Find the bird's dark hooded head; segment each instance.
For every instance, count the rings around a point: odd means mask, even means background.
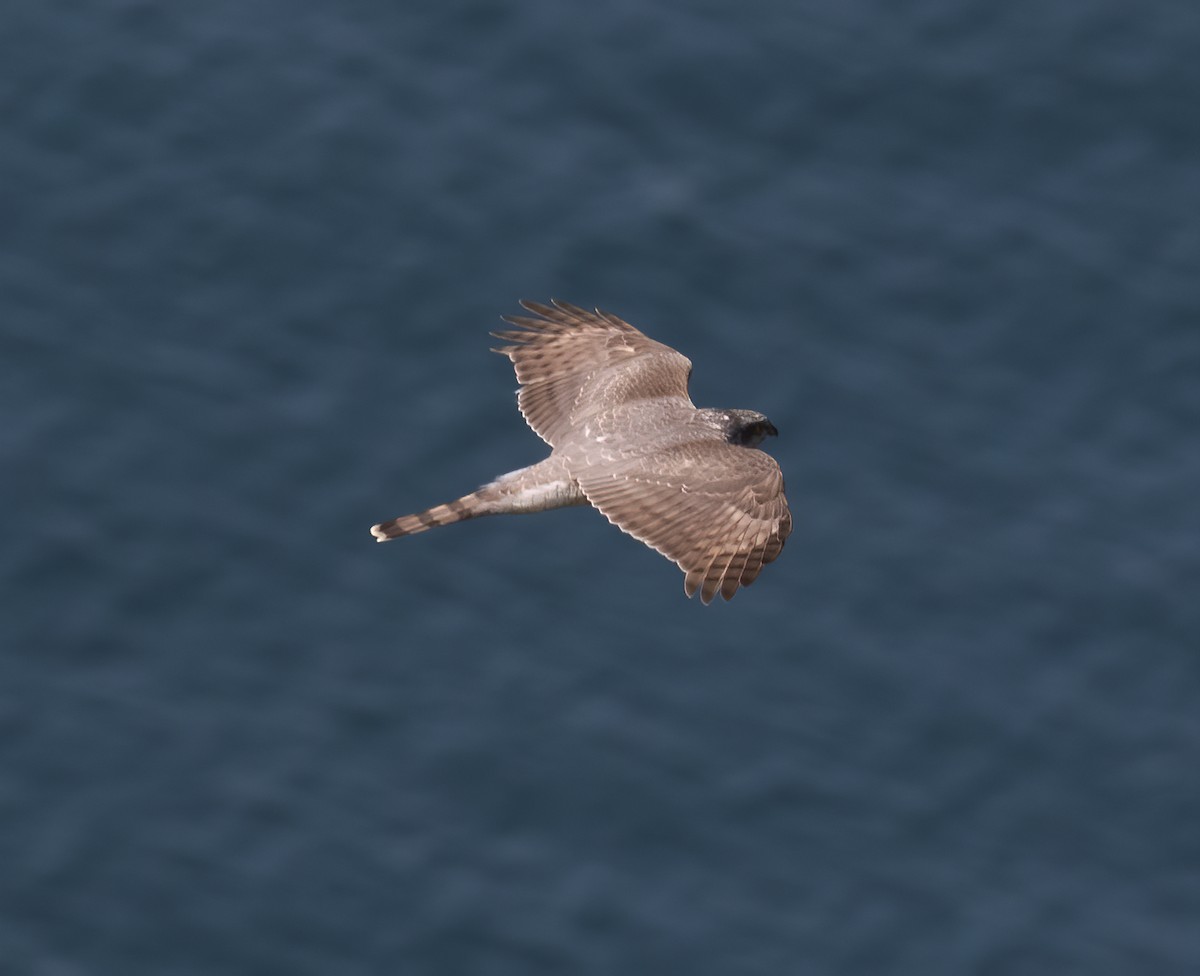
[[[751,448],[756,447],[768,436],[778,436],[778,431],[765,415],[752,410],[727,410],[722,412],[729,418],[726,427],[726,437],[730,443]]]

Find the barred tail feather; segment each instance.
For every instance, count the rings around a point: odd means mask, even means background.
[[[487,513],[483,506],[477,504],[474,495],[468,495],[463,498],[444,504],[438,505],[419,513],[400,517],[372,526],[371,532],[378,542],[385,542],[394,539],[423,532],[431,528],[450,524],[475,517]]]

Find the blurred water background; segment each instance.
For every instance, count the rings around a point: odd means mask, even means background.
[[[1087,974],[1200,973],[1200,9],[1195,3],[749,0],[397,4],[211,0],[203,4],[13,1],[0,31],[0,496],[7,516],[0,558],[0,972],[15,974]],[[544,453],[513,407],[514,377],[486,334],[519,299],[555,297],[615,311],[692,358],[697,404],[759,408],[773,419],[797,527],[781,559],[727,606],[686,601],[677,569],[583,509],[477,522],[378,547],[368,525],[455,496]]]

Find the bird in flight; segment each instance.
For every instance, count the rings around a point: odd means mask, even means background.
[[[520,305],[534,316],[503,316],[514,329],[491,334],[509,344],[494,350],[512,360],[519,383],[518,406],[527,423],[552,448],[548,458],[503,476],[460,499],[374,525],[370,532],[381,542],[483,515],[533,512],[575,505],[592,505],[620,529],[676,563],[685,574],[684,591],[708,605],[718,592],[727,600],[778,556],[793,526],[781,471],[774,458],[757,448],[764,438],[778,431],[763,414],[749,410],[696,408],[687,394],[692,363],[676,350],[653,340],[613,314],[553,300],[550,306],[524,300]]]

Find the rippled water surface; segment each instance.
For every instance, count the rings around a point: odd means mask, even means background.
[[[11,974],[389,973],[1179,974],[1200,972],[1200,128],[1200,9],[1194,3],[706,2],[572,4],[55,3],[16,0],[5,15],[0,153],[0,496],[8,516],[0,560],[0,957]],[[513,407],[511,367],[487,351],[500,314],[550,295],[615,311],[692,358],[697,403],[760,409],[773,419],[797,527],[781,559],[727,606],[685,600],[678,570],[583,508],[456,526],[383,547],[370,542],[370,523],[454,497],[543,453]]]

